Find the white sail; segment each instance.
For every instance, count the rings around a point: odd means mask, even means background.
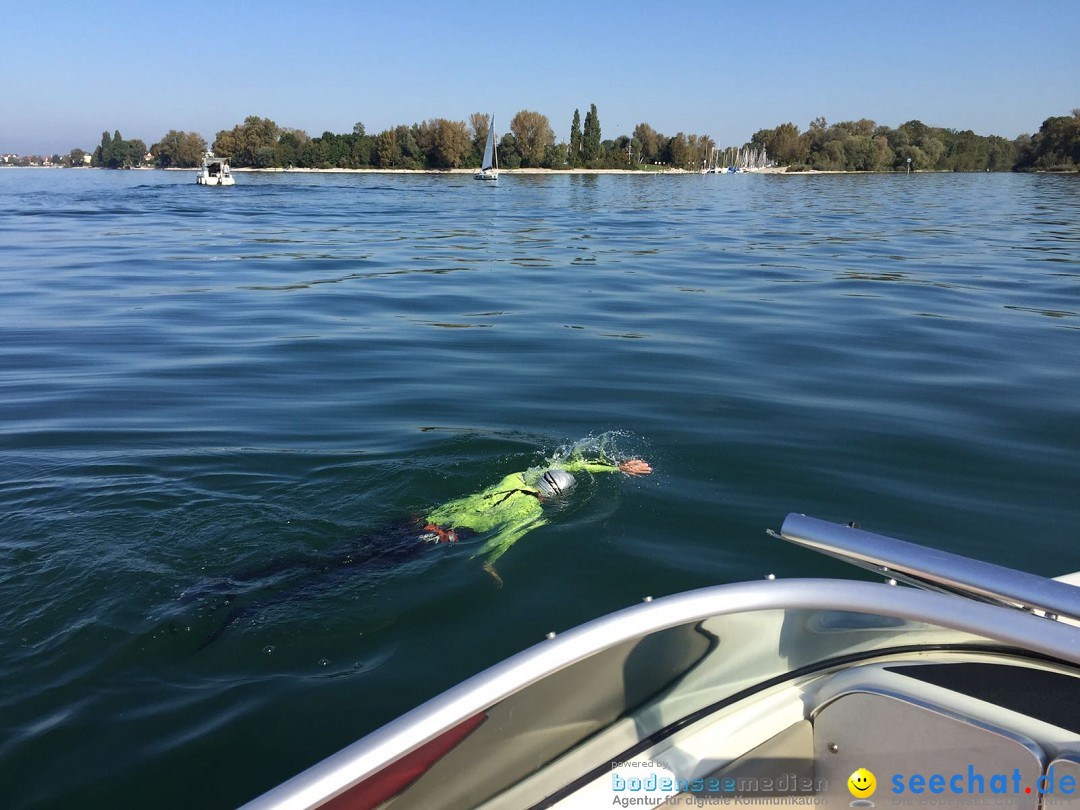
[[[480,171],[476,172],[473,176],[477,179],[490,180],[498,180],[498,174],[497,151],[495,144],[494,114],[489,121],[488,133]]]
[[[492,169],[494,162],[494,129],[489,124],[489,129],[481,168],[484,170]]]

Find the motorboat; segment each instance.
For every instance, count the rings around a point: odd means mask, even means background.
[[[1038,810],[1080,795],[1080,575],[1051,579],[799,514],[790,514],[774,537],[863,567],[886,580],[761,578],[644,601],[548,638],[448,690],[249,803],[246,810],[277,808],[483,808],[487,810],[746,804],[868,806],[989,805]]]
[[[212,152],[206,152],[196,179],[196,184],[212,186],[231,186],[235,184],[228,161],[223,158],[215,157]]]

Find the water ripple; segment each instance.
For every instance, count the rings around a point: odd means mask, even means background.
[[[1066,531],[1080,520],[1079,361],[1080,200],[1075,178],[1016,175],[625,177],[507,175],[494,190],[465,177],[245,174],[226,196],[196,188],[187,172],[0,172],[0,226],[5,242],[0,333],[0,513],[1,703],[9,731],[0,741],[0,780],[23,806],[116,806],[144,794],[175,796],[177,806],[233,806],[458,679],[556,629],[651,595],[760,575],[838,574],[835,563],[767,542],[761,531],[799,510],[1051,575],[1078,567]],[[658,471],[646,480],[602,477],[582,485],[583,502],[523,539],[499,563],[505,586],[497,591],[466,548],[439,548],[397,567],[291,579],[295,560],[346,558],[432,506],[539,463],[566,442],[612,430],[626,454],[646,456]],[[291,740],[287,764],[236,761],[235,752],[301,722],[320,726],[318,740]],[[232,604],[213,588],[231,581],[260,608],[204,647]],[[212,760],[232,764],[193,782]]]

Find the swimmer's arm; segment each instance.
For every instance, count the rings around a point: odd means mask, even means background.
[[[653,470],[648,463],[640,459],[631,459],[621,462],[616,462],[600,459],[571,459],[561,466],[569,472],[577,472],[581,471],[593,473],[608,472],[622,472],[632,476],[650,474]]]
[[[535,518],[508,527],[489,539],[477,552],[475,556],[486,555],[485,567],[489,566],[502,556],[514,543],[527,533],[546,524],[547,520],[543,518]]]

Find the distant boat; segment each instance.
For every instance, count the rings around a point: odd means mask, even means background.
[[[703,166],[701,170],[701,174],[716,174],[722,171],[717,165],[718,148],[712,148],[708,161],[703,161]]]
[[[489,121],[489,125],[486,143],[481,168],[474,175],[474,179],[497,182],[498,176],[497,150],[495,144],[494,116],[492,115]]]
[[[206,152],[199,172],[196,179],[196,184],[215,186],[230,186],[235,185],[235,180],[231,174],[230,167],[226,159],[215,157],[212,152]]]

